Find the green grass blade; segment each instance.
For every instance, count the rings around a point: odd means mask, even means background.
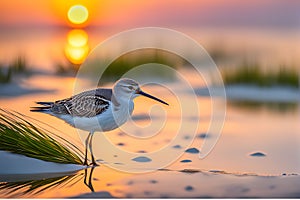
[[[35,125],[29,121],[28,117],[16,112],[11,112],[0,108],[0,150],[7,151],[18,154],[46,161],[59,163],[70,164],[83,164],[81,159],[83,154],[80,149],[70,142],[62,137],[56,134],[41,128]]]

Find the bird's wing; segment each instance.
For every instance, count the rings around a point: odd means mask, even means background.
[[[93,117],[102,113],[108,109],[110,100],[107,98],[99,94],[99,91],[96,95],[96,90],[92,90],[92,91],[83,92],[79,94],[73,96],[69,98],[57,101],[52,105],[51,111],[56,114],[67,114],[72,116],[75,117],[75,116],[80,117]]]

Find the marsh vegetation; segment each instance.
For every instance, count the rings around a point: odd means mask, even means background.
[[[262,87],[284,86],[288,87],[299,88],[299,82],[300,84],[299,76],[300,72],[293,68],[282,65],[274,68],[270,68],[263,70],[263,67],[256,63],[243,62],[243,63],[233,69],[226,68],[222,70],[222,74],[225,85],[240,84],[247,85],[254,85]]]

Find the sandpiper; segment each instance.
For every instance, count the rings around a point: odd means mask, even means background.
[[[43,106],[32,107],[31,111],[36,112],[40,112],[52,115],[63,120],[67,123],[74,127],[82,130],[89,131],[89,134],[85,141],[85,156],[84,165],[88,165],[87,157],[88,151],[88,147],[90,152],[92,161],[91,165],[97,165],[93,154],[92,145],[93,134],[98,131],[103,132],[114,130],[126,122],[132,114],[134,107],[133,99],[141,95],[150,98],[167,105],[167,103],[157,98],[142,91],[136,81],[126,78],[124,78],[119,80],[114,84],[112,89],[99,88],[83,92],[75,95],[71,97],[53,102],[35,102],[38,104]]]

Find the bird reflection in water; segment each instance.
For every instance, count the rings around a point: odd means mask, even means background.
[[[56,177],[50,177],[47,175],[50,178],[45,178],[46,175],[44,176],[41,175],[38,180],[33,180],[33,174],[23,175],[19,179],[21,181],[10,181],[0,180],[0,193],[3,198],[33,197],[34,196],[41,195],[43,198],[43,192],[47,191],[47,195],[50,190],[53,189],[57,190],[57,187],[60,186],[60,189],[82,183],[82,178],[85,185],[89,188],[91,192],[94,192],[94,188],[92,182],[93,178],[93,174],[95,167],[89,167],[84,169],[84,174],[82,171],[80,172],[77,171],[72,173],[66,173],[65,175]],[[17,176],[15,179],[18,179]]]
[[[92,185],[93,176],[93,172],[95,168],[96,167],[93,167],[89,168],[85,168],[84,184],[92,191],[90,192],[94,192],[93,183]],[[90,168],[90,172],[88,177],[88,172]],[[88,179],[88,183],[87,181]]]

